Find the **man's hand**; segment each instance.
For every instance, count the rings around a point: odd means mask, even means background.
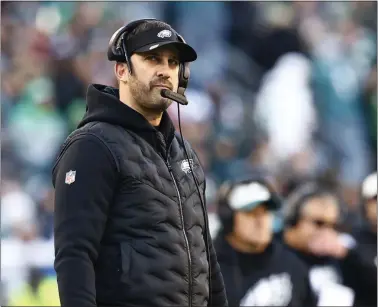
[[[319,232],[309,243],[309,248],[312,253],[319,256],[329,256],[340,259],[344,258],[348,254],[348,249],[342,243],[337,232],[333,230],[328,229],[324,229]]]

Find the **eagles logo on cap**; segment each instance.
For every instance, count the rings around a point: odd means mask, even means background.
[[[157,35],[158,37],[163,38],[170,37],[172,36],[172,32],[169,30],[165,30],[167,29],[160,31]]]
[[[151,29],[144,32],[139,33],[131,38],[126,40],[126,49],[129,56],[135,53],[139,53],[148,52],[157,48],[170,45],[174,47],[177,51],[180,62],[191,62],[196,60],[197,56],[196,52],[191,46],[184,42],[180,40],[178,35],[174,31],[167,28],[155,27]]]

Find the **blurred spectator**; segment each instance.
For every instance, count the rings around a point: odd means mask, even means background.
[[[12,141],[13,150],[24,165],[22,170],[31,176],[34,172],[40,172],[49,174],[53,161],[61,143],[67,132],[66,123],[55,108],[53,99],[54,99],[53,85],[50,79],[44,78],[39,78],[31,81],[26,85],[19,102],[14,107],[9,115],[8,132]]]
[[[361,196],[362,203],[361,208],[363,220],[363,225],[352,232],[352,239],[350,244],[346,247],[342,245],[338,244],[331,240],[327,242],[323,236],[318,240],[322,240],[321,244],[329,243],[329,248],[341,250],[340,254],[342,273],[343,273],[344,283],[355,291],[355,306],[359,307],[366,306],[377,306],[377,173],[372,173],[363,182],[361,190]]]
[[[363,98],[365,103],[364,104],[365,117],[367,121],[368,127],[367,125],[368,130],[369,140],[370,149],[374,154],[372,158],[372,162],[377,169],[377,159],[376,161],[377,153],[377,128],[378,130],[377,121],[377,63],[375,62],[374,66],[371,68],[368,79],[366,84],[364,93]]]
[[[54,207],[54,190],[52,189],[48,189],[50,190],[47,190],[44,196],[41,200],[38,209],[39,232],[40,236],[48,240],[53,238],[53,223],[54,215],[53,217]]]
[[[191,84],[197,87],[206,87],[217,81],[221,78],[223,72],[227,64],[227,43],[225,40],[228,35],[228,31],[230,24],[229,12],[227,6],[224,2],[175,2],[175,22],[173,25],[189,44],[193,46],[197,53],[201,54],[191,67],[192,75]]]
[[[346,202],[352,205],[356,204],[358,200],[358,186],[371,169],[371,153],[368,146],[367,128],[364,123],[363,108],[361,98],[363,86],[367,79],[370,68],[376,56],[376,44],[371,33],[357,24],[352,20],[339,17],[340,21],[335,22],[335,28],[330,30],[323,39],[323,43],[315,47],[314,54],[314,60],[313,81],[315,93],[315,99],[318,107],[321,133],[334,155],[334,159],[328,160],[330,164],[338,163],[340,170],[340,179]]]
[[[55,277],[44,276],[41,269],[33,267],[29,269],[29,274],[27,282],[24,284],[12,294],[8,305],[11,306],[60,306],[60,303],[58,289],[56,279]]]
[[[316,300],[311,288],[307,268],[296,256],[284,248],[280,242],[273,239],[273,212],[280,208],[281,204],[280,199],[269,183],[263,177],[257,176],[246,180],[226,183],[220,187],[218,212],[221,220],[222,228],[215,241],[215,246],[219,263],[225,283],[229,306],[316,306]]]
[[[342,204],[336,195],[330,190],[315,183],[310,182],[301,186],[294,191],[289,197],[286,205],[283,209],[284,228],[282,234],[282,238],[287,247],[297,255],[308,267],[310,274],[311,285],[315,293],[317,294],[318,306],[332,306],[336,305],[349,306],[354,306],[354,294],[353,290],[343,284],[342,274],[339,264],[336,246],[328,246],[328,252],[324,252],[319,246],[323,246],[320,239],[328,237],[339,238],[340,234],[338,232],[343,215]],[[340,293],[341,297],[340,299],[336,293]]]
[[[37,219],[36,204],[30,196],[22,190],[21,186],[16,182],[3,182],[1,194],[1,238],[16,237],[26,241],[33,239],[37,234]]]
[[[279,166],[290,162],[296,169],[295,171],[302,176],[309,173],[314,167],[314,162],[311,158],[312,144],[312,136],[316,127],[316,117],[311,90],[309,86],[310,70],[311,62],[305,57],[298,53],[288,53],[279,57],[273,69],[267,72],[263,78],[260,90],[257,94],[254,114],[258,123],[261,128],[268,136],[268,154],[274,164],[273,169],[277,170]]]

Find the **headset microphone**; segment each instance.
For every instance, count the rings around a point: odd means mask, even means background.
[[[167,98],[173,100],[182,105],[187,105],[188,103],[188,102],[185,96],[171,91],[166,89],[162,89],[161,92],[161,96],[165,98]]]

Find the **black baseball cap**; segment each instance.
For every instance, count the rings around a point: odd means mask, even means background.
[[[126,41],[126,46],[130,57],[133,53],[138,53],[147,52],[158,48],[163,46],[170,45],[174,46],[178,52],[180,62],[191,62],[197,60],[197,54],[195,50],[189,45],[181,41],[180,40],[177,34],[168,27],[155,27],[151,29],[144,32],[139,33],[130,39]]]

